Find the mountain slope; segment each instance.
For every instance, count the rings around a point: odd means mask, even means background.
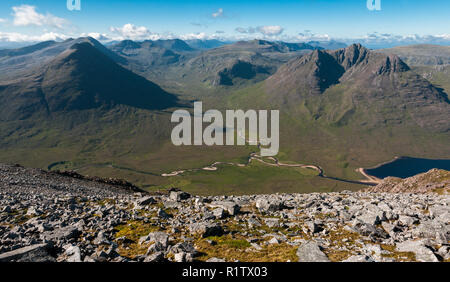
[[[76,39],[68,39],[63,42],[48,41],[17,49],[0,50],[0,81],[4,81],[9,79],[13,79],[25,74],[32,68],[40,69],[45,64],[52,60],[57,56],[68,49],[75,44],[86,42],[93,46],[102,53],[110,58],[114,61],[122,64],[126,62],[124,59],[113,52],[109,50],[96,40],[90,37],[84,37]]]
[[[181,40],[173,41],[169,41],[165,40],[136,42],[129,40],[125,40],[108,47],[110,50],[123,57],[126,58],[125,66],[139,73],[144,73],[147,71],[151,71],[157,67],[167,67],[172,64],[177,63],[183,58],[182,53],[192,51],[194,50]]]
[[[11,82],[0,84],[0,119],[5,120],[22,119],[38,113],[44,113],[49,114],[53,112],[90,109],[103,106],[108,107],[119,104],[148,109],[159,109],[174,105],[176,100],[174,96],[165,92],[157,85],[121,67],[90,43],[86,42],[75,44],[71,47],[40,68],[38,73],[33,72],[21,79]]]
[[[216,48],[230,43],[231,42],[225,42],[218,40],[213,39],[211,40],[192,39],[190,40],[185,40],[186,43],[190,46],[195,49],[202,50],[204,50]]]
[[[450,158],[450,105],[446,93],[416,73],[397,56],[376,53],[358,45],[353,45],[343,49],[332,51],[316,50],[311,53],[292,60],[278,68],[277,72],[264,81],[236,91],[224,97],[222,102],[227,108],[266,109],[280,110],[280,160],[297,160],[304,163],[314,163],[320,165],[328,176],[349,179],[357,179],[362,176],[357,173],[357,168],[374,166],[398,156],[406,156],[426,158]]]
[[[400,193],[429,193],[433,192],[441,194],[449,194],[450,188],[450,172],[445,170],[433,169],[429,171],[404,179],[393,177],[388,177],[382,180],[380,184],[374,187],[368,188],[365,190],[368,192],[377,192]]]
[[[421,44],[421,45],[404,46],[387,49],[378,50],[376,51],[388,54],[395,54],[400,57],[411,66],[414,71],[437,86],[440,87],[448,94],[450,93],[450,46],[430,45]]]
[[[193,81],[198,81],[207,85],[217,86],[248,85],[263,80],[275,72],[278,67],[292,58],[297,57],[310,52],[316,48],[303,43],[272,42],[263,40],[254,40],[250,41],[240,41],[233,44],[226,45],[210,50],[205,51],[182,64],[181,75]],[[232,80],[237,79],[237,81]]]

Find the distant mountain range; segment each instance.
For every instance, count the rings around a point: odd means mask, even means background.
[[[443,89],[448,95],[450,92],[450,46],[444,46],[424,44],[418,45],[404,46],[387,49],[377,50],[377,52],[396,54],[410,66],[411,66],[412,70],[431,82],[434,85]]]
[[[430,66],[439,65],[450,65],[450,46],[444,46],[424,44],[417,45],[403,46],[386,49],[377,50],[378,52],[394,54],[398,55],[403,60],[408,64],[412,66],[422,66],[426,65]]]

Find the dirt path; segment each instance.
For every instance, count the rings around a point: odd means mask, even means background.
[[[364,168],[358,168],[357,171],[363,175],[365,178],[366,176],[366,180],[361,180],[361,182],[369,183],[371,184],[375,183],[376,184],[380,184],[382,180],[374,176],[371,176],[366,173]]]

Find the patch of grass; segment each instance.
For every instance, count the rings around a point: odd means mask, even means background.
[[[115,234],[115,238],[126,237],[131,243],[124,244],[120,244],[118,248],[118,252],[121,256],[129,258],[135,258],[136,256],[145,254],[150,244],[144,244],[140,245],[138,241],[140,237],[145,236],[152,232],[160,231],[160,228],[149,223],[145,223],[141,221],[129,221],[127,224],[119,225],[114,228],[116,232]]]
[[[116,204],[116,200],[114,199],[102,199],[104,200],[100,200],[96,202],[97,204],[101,206],[112,205]]]
[[[242,249],[247,248],[251,246],[249,242],[247,240],[243,239],[234,239],[228,236],[224,236],[220,237],[216,236],[206,237],[207,240],[211,240],[215,242],[219,245],[223,245],[227,247],[239,249]]]
[[[245,167],[240,167],[229,165],[220,166],[217,171],[204,171],[188,172],[179,176],[169,178],[171,184],[163,186],[157,186],[146,189],[150,191],[159,190],[163,190],[168,187],[178,187],[184,191],[199,195],[227,195],[232,194],[236,195],[260,193],[273,193],[282,192],[291,193],[295,192],[302,193],[324,190],[328,189],[325,184],[326,180],[317,176],[317,172],[313,170],[305,168],[287,167],[277,167],[264,164],[257,161],[255,161]]]
[[[415,262],[416,260],[415,254],[412,252],[400,252],[396,251],[396,246],[392,245],[381,244],[380,246],[382,249],[390,252],[390,254],[382,254],[383,257],[392,258],[397,262]]]
[[[340,262],[344,260],[349,258],[352,255],[351,252],[344,250],[338,250],[330,249],[326,249],[324,252],[327,256],[330,261],[335,262]]]
[[[262,250],[258,251],[255,249],[248,249],[252,247],[245,239],[232,238],[230,234],[222,237],[213,237],[205,239],[201,239],[196,242],[197,249],[199,250],[199,255],[195,258],[200,261],[205,261],[210,258],[215,257],[224,259],[229,262],[237,260],[247,262],[285,262],[288,260],[293,261],[297,260],[296,252],[297,248],[284,243],[262,246]],[[206,241],[207,239],[214,240],[218,245],[212,245]]]
[[[115,235],[116,239],[124,236],[128,239],[134,241],[138,241],[140,237],[145,236],[152,232],[159,231],[160,229],[159,227],[154,225],[151,223],[145,223],[141,221],[138,221],[135,220],[127,222],[127,224],[119,225],[114,228],[116,232]]]
[[[342,228],[338,228],[337,230],[333,230],[329,232],[325,238],[331,242],[330,246],[324,249],[324,253],[328,256],[329,259],[334,262],[338,262],[346,259],[351,256],[351,252],[346,250],[339,250],[342,248],[348,249],[354,247],[352,246],[357,246],[362,247],[356,242],[361,236],[357,233],[347,231]]]
[[[447,195],[449,192],[449,188],[437,188],[431,191],[439,195]]]

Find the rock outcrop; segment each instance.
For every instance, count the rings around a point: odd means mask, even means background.
[[[376,186],[368,188],[366,191],[371,192],[380,192],[403,193],[428,193],[433,192],[441,194],[449,194],[450,190],[450,172],[445,170],[433,169],[425,173],[419,174],[415,176],[404,179],[393,177],[388,177],[382,180],[380,184]]]
[[[165,193],[150,195],[134,191],[125,187],[87,179],[9,165],[0,165],[0,261],[126,262],[131,261],[149,262],[234,261],[328,261],[370,262],[413,261],[449,261],[450,220],[449,195],[432,194],[353,192],[227,196],[202,197],[175,190]]]

